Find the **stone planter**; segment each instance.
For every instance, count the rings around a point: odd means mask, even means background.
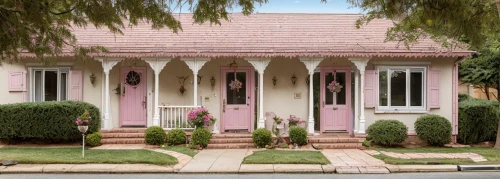
[[[88,126],[78,126],[78,130],[82,133],[86,133],[87,129],[88,131]]]

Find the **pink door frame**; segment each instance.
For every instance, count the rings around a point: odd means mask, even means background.
[[[147,67],[122,67],[120,74],[120,103],[120,126],[147,126]],[[126,84],[125,81],[126,76],[131,70],[136,70],[141,73],[141,80],[137,87],[132,87]],[[135,95],[133,99],[130,98],[132,94]],[[127,120],[128,118],[132,118],[132,120]],[[132,99],[132,103],[128,101]]]
[[[323,102],[325,99],[326,84],[325,83],[325,73],[330,72],[334,70],[341,70],[346,72],[346,84],[342,89],[342,90],[346,90],[346,102],[345,106],[347,107],[347,119],[345,119],[346,124],[346,130],[349,134],[353,134],[353,123],[351,101],[351,77],[352,79],[351,71],[351,67],[321,67],[320,78],[320,131],[321,133],[325,132],[325,115]],[[333,107],[336,105],[330,105]]]
[[[255,113],[254,115],[255,109],[255,95],[254,91],[255,87],[255,81],[254,68],[252,67],[238,67],[236,71],[239,72],[246,72],[247,74],[247,83],[249,82],[250,83],[246,85],[247,87],[247,93],[250,97],[249,101],[248,102],[247,100],[250,111],[249,119],[248,124],[248,131],[253,133]],[[234,72],[234,68],[228,67],[221,67],[220,76],[220,86],[221,90],[220,101],[220,112],[221,116],[220,123],[220,133],[224,133],[225,129],[224,108],[223,103],[226,93],[227,85],[229,85],[230,84],[226,84],[225,72],[232,71]]]

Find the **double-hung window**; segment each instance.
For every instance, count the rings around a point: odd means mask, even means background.
[[[32,102],[51,101],[62,101],[68,99],[68,89],[69,67],[63,67],[47,68],[29,67],[30,77],[30,98]]]
[[[378,110],[402,110],[406,111],[421,110],[425,110],[426,94],[426,67],[415,67],[393,66],[378,66],[379,92],[379,103]]]

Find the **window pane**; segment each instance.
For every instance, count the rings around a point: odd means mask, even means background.
[[[388,95],[387,82],[388,81],[387,76],[387,70],[381,70],[379,73],[379,105],[382,106],[387,106]]]
[[[337,93],[336,100],[336,104],[341,105],[345,105],[346,103],[346,80],[346,76],[345,72],[340,72],[336,73],[336,80],[342,87],[341,91]]]
[[[67,73],[61,73],[60,90],[60,99],[61,101],[66,100],[67,100]]]
[[[45,71],[45,79],[44,83],[45,101],[57,101],[57,72],[55,71]]]
[[[34,96],[34,100],[35,102],[39,102],[42,101],[42,72],[40,71],[35,71],[34,74],[34,90],[33,92]]]
[[[236,79],[242,83],[241,89],[237,90],[231,90],[231,88],[229,85],[235,78],[234,72],[227,72],[226,75],[226,88],[227,104],[246,104],[246,73],[244,72],[237,72]]]
[[[390,87],[390,91],[391,97],[390,102],[391,106],[406,106],[406,71],[400,70],[390,70],[391,74],[390,75],[391,80]]]
[[[423,94],[423,86],[422,82],[423,80],[423,72],[411,72],[410,79],[410,102],[411,106],[422,106],[423,102],[422,100]]]
[[[325,99],[324,103],[327,105],[329,105],[333,104],[333,93],[328,89],[328,85],[333,81],[334,81],[334,77],[332,73],[326,73],[325,80]]]

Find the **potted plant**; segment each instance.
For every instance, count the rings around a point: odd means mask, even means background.
[[[85,110],[83,114],[76,119],[76,124],[78,125],[78,129],[81,133],[85,133],[88,129],[88,125],[90,120],[91,120],[91,117],[88,111],[89,110]]]
[[[195,109],[189,112],[188,115],[188,121],[191,126],[195,126],[197,128],[201,128],[208,127],[212,125],[216,122],[216,119],[209,113],[207,109],[202,107],[202,108]]]

